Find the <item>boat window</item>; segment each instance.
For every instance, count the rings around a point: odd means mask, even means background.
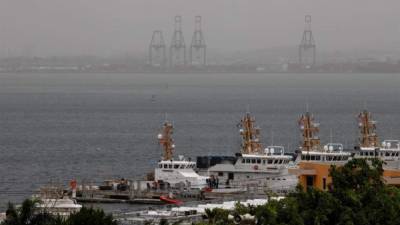
[[[316,158],[317,161],[320,161],[321,160],[321,156],[319,155],[317,155]]]
[[[385,156],[390,156],[389,152],[387,152],[386,151]]]
[[[374,156],[375,155],[374,152],[371,151],[370,154],[370,156]]]
[[[177,163],[175,166],[174,164],[174,169],[178,169],[179,167],[179,165]]]
[[[326,156],[326,161],[331,161],[331,156]]]
[[[159,164],[159,168],[162,168],[162,164]]]
[[[315,160],[315,156],[313,154],[310,159],[313,160]]]
[[[303,155],[301,155],[301,159],[304,160],[305,160],[305,156]]]
[[[172,168],[172,164],[169,164],[168,167],[171,168]]]
[[[263,161],[263,164],[267,163],[266,162],[265,158]]]
[[[256,161],[257,160],[253,159],[251,160],[254,165],[256,162]]]
[[[272,164],[273,162],[273,160],[269,159],[268,162],[268,164]]]
[[[218,172],[218,176],[222,177],[223,175],[224,177],[224,173],[222,172]]]
[[[395,153],[392,153],[393,158],[395,155]]]
[[[279,164],[282,164],[283,161],[281,160],[279,160]]]
[[[261,159],[257,159],[257,164],[261,164]]]
[[[242,159],[242,163],[245,163],[245,159]]]
[[[306,160],[310,160],[310,155],[306,155]]]
[[[185,165],[181,165],[180,168],[183,169],[185,168]]]
[[[400,156],[399,155],[399,152],[396,152],[396,157]]]
[[[250,163],[250,159],[246,159],[246,163]]]
[[[164,164],[164,168],[168,168],[167,164]]]

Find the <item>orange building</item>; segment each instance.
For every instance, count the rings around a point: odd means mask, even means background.
[[[332,164],[325,163],[311,162],[305,162],[303,161],[298,164],[298,168],[293,169],[289,169],[289,172],[298,176],[299,183],[302,187],[306,189],[310,187],[316,188],[320,190],[328,190],[329,186],[332,182],[332,178],[328,175]],[[389,185],[400,186],[400,170],[396,169],[384,168],[383,177],[385,183]],[[336,166],[344,165],[344,163],[335,163]]]

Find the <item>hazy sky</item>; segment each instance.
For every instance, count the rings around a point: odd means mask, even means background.
[[[326,51],[363,48],[377,49],[394,48],[400,51],[400,0],[395,0],[0,0],[0,55],[4,55],[7,48],[14,54],[56,55],[87,54],[110,55],[122,53],[138,53],[146,51],[153,29],[163,29],[165,41],[170,44],[173,26],[173,17],[178,14],[183,16],[183,26],[186,44],[190,43],[193,30],[194,16],[199,15],[203,16],[203,26],[207,43],[210,49],[229,50],[265,49],[282,46],[294,46],[299,44],[304,24],[304,15],[309,14],[313,16],[313,29],[318,48]]]

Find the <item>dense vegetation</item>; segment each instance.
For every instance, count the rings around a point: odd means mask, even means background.
[[[9,204],[8,208],[6,212],[7,218],[1,225],[117,225],[117,222],[113,219],[112,215],[105,214],[103,210],[83,207],[78,213],[73,214],[67,218],[63,218],[56,216],[51,215],[45,212],[35,212],[35,205],[37,201],[28,199],[23,202],[22,207],[16,208],[13,204]]]
[[[242,215],[247,213],[254,216],[256,219],[246,222],[251,224],[268,225],[396,225],[400,224],[400,191],[396,187],[386,186],[382,179],[383,171],[382,162],[376,159],[368,161],[361,159],[353,159],[342,167],[331,166],[330,173],[332,180],[332,184],[330,190],[326,192],[311,188],[305,191],[300,186],[296,191],[280,201],[272,200],[265,205],[254,207],[248,207],[238,204],[235,210],[231,215]],[[234,224],[233,220],[228,218],[229,213],[221,209],[207,210],[207,215],[208,219],[201,224],[213,225]]]

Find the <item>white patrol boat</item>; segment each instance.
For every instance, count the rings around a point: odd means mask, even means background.
[[[159,161],[154,175],[155,181],[160,182],[164,182],[168,184],[172,187],[179,186],[184,186],[190,188],[203,188],[207,186],[207,181],[208,177],[201,176],[194,171],[196,167],[196,162],[194,162],[189,159],[188,160],[181,156],[177,159],[173,159],[173,153],[175,146],[172,138],[173,130],[173,125],[169,122],[166,121],[163,126],[162,132],[158,135],[158,139],[164,150],[164,154],[163,159]]]
[[[254,126],[255,119],[250,116],[250,112],[246,114],[239,125],[241,127],[240,132],[242,139],[242,148],[241,153],[236,154],[236,160],[233,162],[222,163],[212,166],[207,170],[210,177],[211,187],[217,188],[255,188],[262,192],[269,190],[276,192],[286,192],[294,189],[297,184],[297,177],[288,173],[288,167],[293,165],[292,156],[286,155],[282,146],[270,146],[262,150],[262,146],[259,140],[260,129]]]
[[[365,110],[358,115],[360,133],[359,142],[359,146],[356,147],[355,158],[379,158],[385,162],[384,167],[387,168],[396,169],[400,168],[400,140],[384,140],[380,145],[379,138],[376,131],[376,127],[377,121],[372,120],[370,112]]]
[[[296,160],[296,164],[299,164],[301,162],[310,162],[332,164],[343,164],[347,162],[351,157],[351,153],[343,151],[343,145],[339,143],[327,143],[322,149],[319,137],[316,135],[319,131],[319,123],[314,122],[314,117],[308,112],[301,116],[298,123],[303,137],[302,146],[300,146],[300,153]]]

